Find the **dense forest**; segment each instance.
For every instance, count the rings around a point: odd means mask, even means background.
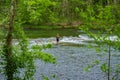
[[[42,28],[47,30],[48,29],[52,30],[54,28],[66,29],[66,30],[70,28],[74,29],[81,30],[87,35],[91,38],[94,39],[94,43],[97,44],[97,48],[93,47],[99,51],[103,51],[107,53],[108,53],[106,63],[104,63],[99,67],[101,67],[101,71],[105,72],[107,75],[107,80],[119,80],[120,68],[120,64],[118,63],[116,64],[114,73],[116,74],[111,76],[112,72],[111,67],[112,49],[118,50],[119,52],[120,48],[120,0],[0,0],[0,73],[5,75],[6,80],[34,80],[34,75],[36,71],[35,65],[35,61],[36,59],[40,59],[45,62],[47,63],[51,63],[55,64],[56,62],[56,57],[51,54],[41,51],[44,49],[51,48],[53,44],[50,44],[36,45],[30,46],[30,41],[27,37],[24,32],[24,30],[37,28],[42,29]],[[93,64],[89,65],[84,69],[87,71],[95,65],[101,63],[97,59]],[[117,36],[117,39],[113,41],[109,38],[112,36]],[[50,80],[44,75],[42,75],[42,79],[45,80]],[[56,78],[56,75],[53,75],[53,78]],[[74,39],[78,39],[80,38],[76,38]],[[87,47],[91,47],[90,45]],[[57,48],[59,47],[61,46],[57,46]],[[38,44],[37,41],[35,42]],[[102,48],[105,47],[105,49]],[[71,33],[74,34],[76,33]],[[73,55],[72,58],[74,57]]]
[[[120,15],[120,1],[118,0],[31,0],[33,1],[28,0],[22,1],[24,0],[16,0],[16,11],[15,15],[16,17],[15,21],[20,21],[23,23],[21,24],[38,25],[50,25],[67,26],[79,26],[79,25],[88,23],[88,22],[92,24],[100,24],[98,25],[106,24],[106,23],[110,25],[117,24],[119,23]],[[7,19],[8,20],[10,4],[10,0],[0,0],[0,12],[1,10],[0,17],[0,25],[2,26],[6,26],[8,23]]]

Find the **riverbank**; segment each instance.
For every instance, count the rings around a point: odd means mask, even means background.
[[[52,23],[45,23],[43,26],[42,24],[40,25],[25,24],[23,25],[25,29],[66,29],[67,27],[67,29],[71,28],[74,29],[78,29],[81,24],[82,26],[82,22],[78,21],[74,21],[72,22],[66,22]]]

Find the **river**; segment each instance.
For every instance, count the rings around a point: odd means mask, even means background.
[[[95,41],[91,38],[90,38],[85,34],[82,31],[74,29],[68,29],[70,30],[63,29],[59,30],[55,30],[51,31],[47,30],[48,31],[40,30],[30,31],[26,31],[28,37],[30,37],[30,46],[37,44],[39,45],[44,44],[52,43],[53,44],[52,48],[43,50],[45,52],[47,52],[53,55],[57,58],[57,63],[55,64],[46,63],[40,60],[39,59],[35,60],[36,70],[36,72],[34,76],[35,80],[44,80],[42,76],[43,75],[44,75],[50,79],[48,80],[107,80],[107,74],[101,71],[101,65],[108,62],[108,54],[102,50],[101,52],[98,52],[94,49],[98,46],[96,44],[92,43],[91,42]],[[120,64],[120,55],[119,51],[118,51],[113,48],[111,48],[111,76],[114,76],[115,74],[115,66],[116,64]],[[58,32],[61,35],[60,40],[60,44],[56,45],[55,36]],[[96,65],[93,65],[95,60],[100,60],[100,63]],[[87,69],[90,71],[86,71],[86,67],[88,67],[88,65],[92,65],[92,67]],[[113,40],[117,37],[115,36],[110,36],[111,40]],[[91,44],[93,45],[93,48],[88,48],[90,43]],[[118,80],[120,80],[120,73],[119,75]],[[107,47],[102,48],[102,49],[106,48],[107,50]]]
[[[78,34],[80,35],[72,36],[62,36],[60,39],[60,44],[58,45],[56,45],[55,38],[56,37],[42,38],[31,39],[31,45],[38,44],[42,44],[53,43],[53,47],[49,49],[44,50],[42,51],[47,52],[53,55],[57,58],[57,63],[55,64],[45,63],[42,61],[37,59],[36,62],[36,70],[37,68],[34,78],[35,76],[35,80],[43,80],[42,77],[42,75],[44,75],[50,79],[48,80],[107,80],[107,74],[101,71],[101,65],[108,62],[108,53],[103,51],[99,52],[98,52],[94,49],[98,46],[97,45],[93,43],[89,43],[93,41],[93,39],[88,37],[86,34]],[[119,51],[118,51],[113,48],[111,50],[111,76],[114,76],[115,74],[115,66],[116,64],[120,64],[120,55]],[[88,65],[92,65],[91,69],[90,67],[89,70],[90,71],[85,71],[86,67],[88,67]],[[100,63],[96,65],[93,65],[96,60],[98,61],[99,59]],[[110,39],[113,40],[117,37],[115,36],[110,36]],[[93,48],[88,48],[89,44],[91,44],[95,47]],[[106,47],[105,47],[106,49],[108,48]],[[119,78],[120,80],[120,77]]]

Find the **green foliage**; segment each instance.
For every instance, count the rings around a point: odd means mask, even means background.
[[[16,11],[17,9],[17,14],[16,14],[19,19],[21,18],[21,19],[24,24],[45,25],[55,25],[56,23],[65,22],[63,21],[68,22],[74,21],[76,20],[85,23],[89,21],[94,21],[92,22],[99,20],[97,21],[102,21],[103,21],[103,19],[106,24],[109,19],[108,25],[109,24],[119,23],[120,15],[119,4],[117,4],[113,1],[111,0],[107,0],[109,1],[109,5],[106,0],[98,0],[100,1],[92,0],[80,0],[82,1],[76,0],[31,0],[33,1],[27,0],[16,0],[16,6],[17,4]],[[0,17],[0,23],[4,21],[3,19],[4,19],[9,15],[8,11],[10,3],[10,0],[6,1],[0,1],[0,12],[1,10]],[[118,0],[117,3],[120,3]]]
[[[90,71],[90,70],[92,66],[90,65],[89,65],[85,68],[83,69],[87,72]]]
[[[2,27],[5,26],[6,23],[7,25],[8,17],[3,18],[5,19],[0,20],[0,25],[2,25]]]
[[[42,49],[50,48],[52,46],[50,45],[44,45],[38,46],[40,45],[35,45],[30,49],[28,43],[29,45],[29,41],[25,35],[23,30],[21,26],[23,24],[40,24],[44,23],[44,25],[50,23],[54,24],[59,21],[60,22],[65,22],[63,21],[70,22],[76,20],[80,21],[84,24],[82,26],[84,31],[91,37],[92,37],[99,46],[103,46],[106,45],[111,46],[113,42],[115,46],[118,49],[120,49],[119,41],[120,35],[120,23],[119,25],[120,19],[120,10],[119,1],[115,0],[109,0],[109,3],[105,0],[80,0],[31,0],[16,0],[16,13],[15,24],[15,29],[13,34],[18,44],[13,45],[11,49],[12,49],[12,57],[9,58],[11,59],[5,59],[5,50],[3,46],[5,42],[1,43],[0,41],[0,54],[2,69],[1,67],[2,72],[5,72],[5,67],[3,67],[7,64],[8,64],[12,66],[12,73],[5,73],[9,76],[13,76],[15,80],[21,80],[19,79],[27,80],[25,79],[31,80],[35,71],[34,61],[37,57],[38,58],[46,62],[56,63],[56,58],[50,54],[43,52],[42,53]],[[8,25],[8,21],[9,11],[10,0],[0,0],[0,26],[2,25]],[[111,40],[107,37],[112,35],[117,35],[118,39],[114,42],[110,41]],[[88,67],[84,70],[89,71],[92,66],[100,63],[97,59],[96,61],[91,64],[93,65],[88,65]],[[101,66],[101,70],[104,71],[107,69],[107,66],[108,65],[104,64]],[[2,41],[4,37],[5,37],[0,27],[0,37]],[[102,51],[100,47],[99,47],[95,50],[99,51],[97,52]],[[9,65],[7,69],[7,66],[6,69],[9,72],[10,69],[8,69],[10,67]],[[92,32],[92,30],[97,30],[97,34],[96,32]],[[116,70],[116,74],[120,71]],[[21,73],[23,77],[20,77]],[[115,67],[118,69],[118,66]],[[117,1],[117,3],[113,2]],[[104,51],[108,51],[106,50],[104,49]],[[23,71],[23,75],[21,71]],[[105,44],[100,44],[103,43]]]
[[[40,45],[42,46],[36,45],[32,46],[31,54],[32,52],[34,55],[34,57],[38,58],[46,62],[55,63],[56,63],[56,58],[50,54],[45,52],[41,52],[42,49],[50,48],[51,46],[51,44],[47,44],[49,45]]]
[[[81,18],[82,18],[86,20],[88,20],[88,16],[87,13],[86,13],[82,11],[80,12]]]
[[[113,41],[110,39],[110,36],[116,35],[115,36],[119,36],[119,32],[120,32],[119,27],[118,28],[119,24],[118,23],[116,23],[116,18],[115,18],[116,17],[116,14],[114,13],[114,8],[116,7],[112,5],[106,5],[104,4],[106,6],[96,5],[97,8],[95,8],[93,7],[93,11],[92,11],[92,8],[90,12],[90,7],[92,7],[92,6],[89,7],[89,5],[87,10],[88,10],[82,13],[85,13],[86,14],[86,17],[84,19],[86,19],[87,22],[86,22],[87,23],[81,26],[81,28],[79,28],[86,32],[85,33],[87,33],[88,36],[94,39],[95,42],[99,46],[95,48],[97,52],[102,52],[105,51],[105,53],[108,53],[108,63],[107,64],[105,63],[101,65],[101,69],[103,72],[107,73],[108,80],[110,80],[110,77],[111,75],[110,75],[110,72],[112,68],[111,67],[110,63],[111,63],[111,58],[112,56],[111,56],[111,45],[113,47],[114,46],[114,47],[117,47],[117,49],[119,49],[119,47],[120,47],[119,44],[120,42],[119,42],[119,38],[117,38],[114,40]],[[92,68],[93,65],[92,64],[89,64],[89,66],[86,68],[87,71],[90,70],[90,68]],[[93,15],[89,16],[90,13],[92,13],[93,12]],[[99,61],[96,61],[96,64],[99,63]],[[95,32],[91,30],[97,30]],[[87,11],[89,12],[89,14],[87,14]],[[94,9],[96,10],[94,11]],[[88,15],[89,17],[87,17]],[[102,46],[103,48],[101,48]],[[95,64],[95,62],[93,64]],[[116,74],[117,72],[115,72]],[[83,15],[84,18],[84,15]],[[118,25],[118,26],[115,25]],[[105,49],[102,49],[105,48]],[[89,19],[89,18],[91,18]],[[94,18],[92,19],[92,18]],[[116,68],[117,69],[117,67]],[[94,47],[93,47],[94,48]],[[113,77],[113,76],[112,77]]]
[[[96,60],[92,63],[95,65],[101,64],[100,63],[100,61],[98,60]]]
[[[119,80],[120,68],[120,64],[116,64],[116,71],[115,69],[116,74],[112,77],[112,80]]]
[[[25,35],[23,30],[21,26],[22,23],[20,22],[15,22],[14,33],[13,32],[14,36],[13,45],[11,49],[12,49],[12,54],[10,58],[6,58],[5,55],[5,51],[4,44],[0,43],[1,44],[0,49],[0,55],[1,59],[0,61],[0,65],[3,66],[0,71],[2,72],[0,73],[5,73],[7,77],[8,77],[12,80],[34,80],[35,67],[34,60],[39,59],[44,60],[42,61],[47,62],[55,64],[56,62],[56,58],[52,55],[50,53],[42,52],[43,49],[51,48],[53,46],[50,44],[43,45],[37,46],[39,45],[33,45],[30,49],[29,45],[29,41]],[[9,66],[6,66],[8,64]],[[5,65],[6,67],[4,67]]]
[[[89,72],[91,68],[95,66],[100,64],[100,61],[98,60],[94,60],[92,63],[87,65],[88,66],[84,68],[84,71],[88,72],[88,70]]]
[[[48,8],[53,7],[57,4],[56,3],[49,0],[37,0],[33,1],[25,0],[27,1],[21,0],[20,1],[20,5],[18,5],[24,8],[19,8],[21,9],[17,12],[22,13],[24,10],[24,14],[25,13],[27,14],[20,15],[24,17],[21,17],[24,22],[27,23],[39,24],[43,23],[47,23],[52,20],[57,20],[54,18],[54,14],[51,10],[51,9]]]
[[[104,63],[103,65],[102,63],[101,69],[103,72],[107,72],[108,71],[108,67],[106,63]]]
[[[47,53],[41,52],[42,49],[49,48],[51,47],[50,44],[46,45],[38,46],[39,45],[35,46],[35,45],[31,48],[31,52],[29,48],[28,49],[29,44],[28,46],[28,40],[27,40],[25,35],[24,34],[23,30],[21,29],[21,25],[20,27],[19,25],[15,27],[18,28],[14,30],[17,30],[15,34],[16,35],[19,42],[19,44],[15,46],[15,58],[16,58],[18,62],[17,61],[18,65],[17,64],[18,71],[16,72],[19,72],[20,69],[24,69],[26,70],[22,72],[24,72],[24,78],[22,79],[33,79],[33,76],[35,71],[34,60],[37,58],[41,59],[46,62],[56,63],[54,62],[56,62],[56,58],[53,56]],[[16,49],[18,46],[18,50]],[[21,73],[20,73],[18,77],[19,77]],[[18,75],[18,73],[16,74]]]
[[[44,75],[42,75],[43,80],[49,80],[49,78]]]
[[[5,37],[5,35],[2,28],[0,28],[0,41],[4,39],[3,38]]]

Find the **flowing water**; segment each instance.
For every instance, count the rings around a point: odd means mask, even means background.
[[[67,29],[60,29],[62,30],[45,31],[46,32],[40,31],[40,33],[45,33],[43,34],[39,34],[39,36],[47,37],[49,38],[41,38],[31,39],[31,46],[35,44],[42,45],[40,44],[44,44],[53,43],[53,47],[50,49],[42,50],[49,53],[53,55],[57,58],[57,62],[56,64],[44,63],[44,62],[40,60],[36,60],[36,68],[37,68],[35,76],[35,80],[43,80],[42,75],[44,75],[50,79],[51,80],[107,80],[107,74],[101,71],[101,65],[108,62],[108,54],[102,50],[101,52],[98,52],[94,49],[96,48],[88,48],[89,44],[91,44],[95,47],[97,47],[97,45],[93,43],[89,43],[94,41],[93,39],[87,36],[81,31],[73,29],[65,30]],[[111,61],[111,65],[112,69],[111,72],[111,76],[115,75],[115,64],[120,64],[120,53],[114,49],[112,48],[111,52],[112,54]],[[61,37],[60,40],[60,44],[58,45],[56,45],[55,34],[58,34],[56,33],[60,33]],[[111,37],[107,37],[112,41],[114,40],[118,37],[114,36],[109,36]],[[93,65],[95,60],[100,60],[100,64],[96,65]],[[88,67],[88,65],[92,65],[91,69],[90,67],[89,70],[90,71],[85,71],[86,67]],[[39,30],[36,32],[34,33],[39,33]],[[108,49],[107,47],[104,48]]]
[[[39,59],[35,60],[36,69],[37,69],[35,74],[34,76],[35,80],[44,80],[43,77],[43,75],[49,78],[49,80],[107,80],[107,74],[101,71],[100,67],[103,63],[107,63],[108,61],[108,54],[102,50],[101,52],[98,52],[94,49],[97,48],[97,45],[93,43],[91,43],[89,43],[95,41],[91,38],[90,38],[84,34],[83,33],[83,32],[78,30],[74,30],[70,29],[70,30],[57,30],[51,32],[51,31],[36,31],[36,30],[32,32],[25,32],[29,35],[27,36],[35,35],[32,37],[30,37],[30,46],[37,44],[39,45],[44,44],[52,43],[53,45],[53,47],[42,51],[47,52],[53,55],[57,58],[57,63],[55,64],[46,63],[40,60]],[[111,76],[115,75],[115,64],[120,64],[120,55],[119,51],[118,51],[113,48],[111,50],[112,55],[111,58],[111,68],[112,68],[111,72]],[[55,35],[58,33],[60,33],[61,37],[60,38],[60,44],[56,45]],[[94,61],[97,61],[95,60],[100,60],[100,63],[96,65],[95,65]],[[112,40],[113,40],[117,37],[115,36],[110,36],[109,38]],[[92,67],[87,69],[90,71],[86,71],[86,67],[88,67],[88,65],[92,65]],[[89,46],[89,44],[91,44],[95,47],[93,48],[88,48]],[[0,76],[2,80],[5,80],[2,78],[1,74]],[[45,38],[42,38],[38,37],[41,36]],[[107,50],[107,47],[102,48],[102,49],[106,48]],[[120,80],[120,78],[119,76],[119,80]],[[41,33],[43,34],[38,34]],[[46,39],[45,37],[47,37]],[[118,75],[120,76],[120,74]]]
[[[45,63],[40,60],[36,60],[36,66],[37,68],[35,76],[35,80],[43,80],[42,77],[43,74],[51,80],[107,80],[107,74],[101,71],[101,65],[108,62],[108,54],[105,52],[104,51],[98,52],[94,49],[97,45],[93,44],[94,48],[89,48],[88,49],[89,43],[90,42],[94,40],[91,38],[90,38],[84,34],[82,34],[75,37],[70,36],[65,37],[65,36],[60,39],[60,44],[58,45],[55,44],[55,37],[47,38],[40,38],[31,40],[31,44],[45,44],[49,43],[49,42],[54,44],[52,48],[50,49],[42,50],[45,52],[47,52],[53,55],[57,58],[57,62],[58,63],[54,64]],[[112,55],[111,58],[111,76],[115,75],[115,66],[116,64],[120,64],[120,53],[113,48],[111,50]],[[100,60],[100,64],[96,65],[93,65],[95,60]],[[88,65],[92,65],[91,69],[90,67],[89,70],[90,71],[85,71],[86,67],[88,67]],[[110,39],[113,40],[117,37],[114,36],[110,36]],[[107,49],[109,48],[105,47],[102,49],[106,48]],[[120,77],[119,78],[120,80]]]

